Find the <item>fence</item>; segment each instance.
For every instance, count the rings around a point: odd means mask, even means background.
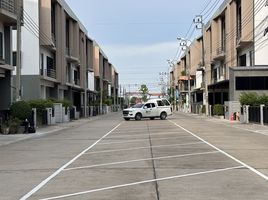
[[[267,106],[263,108],[263,123],[267,125],[268,125],[268,106]]]
[[[260,111],[260,106],[250,106],[249,109],[249,122],[252,123],[259,123],[261,122]]]
[[[258,123],[262,125],[266,124],[267,126],[268,124],[268,106],[262,105],[258,106],[243,106],[242,111],[244,112],[241,112],[242,116],[241,121],[243,123]]]

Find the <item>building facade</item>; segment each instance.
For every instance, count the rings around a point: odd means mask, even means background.
[[[189,70],[188,78],[178,78],[180,83],[186,88],[190,85],[191,97],[189,101],[193,110],[197,110],[194,108],[198,104],[209,105],[222,104],[226,101],[238,101],[241,93],[251,91],[261,93],[268,93],[267,81],[268,73],[268,58],[267,54],[268,50],[268,19],[268,6],[266,1],[250,0],[246,1],[238,0],[226,0],[219,8],[208,22],[204,26],[201,36],[192,42],[178,62],[181,66],[182,70]],[[187,79],[192,78],[195,80],[188,85],[188,81],[184,81],[180,79]],[[204,42],[204,52],[202,49],[202,42]],[[204,64],[202,61],[202,56],[204,56]],[[178,74],[174,76],[182,76]]]
[[[68,99],[82,114],[86,111],[85,107],[89,105],[96,97],[96,87],[102,85],[93,80],[99,75],[99,71],[94,71],[100,66],[102,66],[101,73],[105,71],[104,75],[108,77],[112,76],[107,57],[105,63],[95,63],[96,56],[95,54],[96,48],[100,49],[94,40],[89,37],[86,29],[64,0],[24,0],[24,9],[23,13],[24,19],[24,23],[22,27],[22,63],[21,72],[22,98],[23,100],[56,98],[54,99]],[[14,52],[16,48],[14,45]]]
[[[0,0],[0,97],[1,95],[0,102],[0,110],[7,110],[11,104],[12,100],[12,86],[11,78],[12,76],[12,72],[14,69],[13,65],[12,42],[12,27],[17,25],[17,20],[17,5],[15,0]]]

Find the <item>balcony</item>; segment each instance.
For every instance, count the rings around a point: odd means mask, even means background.
[[[80,62],[78,58],[74,57],[71,49],[67,47],[66,46],[65,52],[67,60],[68,61],[72,63],[78,63],[79,65]]]
[[[2,22],[9,25],[16,25],[17,20],[16,9],[16,4],[14,0],[0,0],[0,16],[1,22]]]
[[[40,69],[40,75],[42,76],[51,78],[56,79],[56,69]]]
[[[221,46],[216,49],[216,54],[214,56],[213,60],[216,61],[220,61],[224,60],[225,56],[226,50],[224,45]]]
[[[78,86],[80,86],[80,79],[74,79],[74,84]]]

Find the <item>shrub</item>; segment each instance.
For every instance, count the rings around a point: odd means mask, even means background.
[[[104,104],[108,105],[106,106],[111,106],[112,104],[112,99],[105,99],[103,103]]]
[[[53,103],[60,103],[64,106],[63,107],[67,108],[72,106],[70,105],[72,105],[70,101],[65,99],[64,100],[52,99],[48,99]]]
[[[23,101],[18,101],[20,102],[16,102],[11,105],[10,109],[10,113],[13,118],[16,118],[20,120],[24,120],[29,117],[30,117],[31,113],[32,112],[31,107],[27,102]]]
[[[268,106],[268,96],[267,95],[263,95],[258,97],[258,102],[260,105],[263,104],[266,106]]]
[[[217,115],[218,116],[224,115],[224,106],[220,104],[217,104],[213,106],[213,115]]]
[[[240,95],[240,101],[241,105],[258,106],[262,104],[266,105],[267,107],[268,105],[268,96],[263,94],[264,95],[259,96],[258,94],[254,93],[250,92],[252,93],[245,93],[245,92]]]
[[[252,106],[259,105],[259,101],[258,96],[256,93],[251,93],[253,92],[247,93],[243,92],[240,96],[240,100],[239,98],[241,105],[248,105]]]
[[[205,114],[206,112],[206,106],[204,105],[202,105],[202,109],[201,110],[202,114]]]
[[[53,106],[53,102],[51,100],[39,99],[34,99],[36,100],[31,100],[28,102],[29,104],[32,108],[36,108],[38,117],[42,117],[43,113],[43,111],[47,108],[52,108]]]
[[[186,70],[185,70],[181,72],[181,76],[186,76],[187,75]]]

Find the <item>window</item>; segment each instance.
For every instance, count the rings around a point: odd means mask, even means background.
[[[156,107],[154,103],[151,103],[151,107],[154,108]]]
[[[241,0],[238,0],[237,3],[237,39],[240,39],[242,35],[242,11],[241,4]]]
[[[66,19],[66,44],[67,52],[69,55],[70,41],[70,36],[69,32],[70,30],[69,25],[69,21],[70,20]]]
[[[164,106],[164,105],[163,101],[159,100],[157,102],[158,106]]]
[[[40,58],[40,69],[43,70],[44,68],[44,55],[45,54],[41,53]]]
[[[3,47],[3,34],[4,33],[0,32],[0,59],[3,59],[3,50],[4,52]]]
[[[151,108],[151,104],[149,103],[147,104],[145,104],[144,106],[145,110],[147,108]]]
[[[12,62],[14,67],[15,66],[17,65],[16,59],[17,60],[16,58],[17,54],[17,53],[15,50],[13,53],[12,51],[12,58],[13,62]]]
[[[268,90],[268,77],[236,77],[236,90]]]
[[[250,66],[253,66],[254,65],[253,60],[253,51],[251,51],[249,52]]]
[[[247,59],[246,54],[239,56],[239,65],[242,66],[247,66],[247,62],[245,61],[247,61],[246,57]]]
[[[165,99],[162,100],[165,106],[170,106],[170,103]]]
[[[54,67],[54,59],[50,57],[47,56],[47,69],[53,69]]]

